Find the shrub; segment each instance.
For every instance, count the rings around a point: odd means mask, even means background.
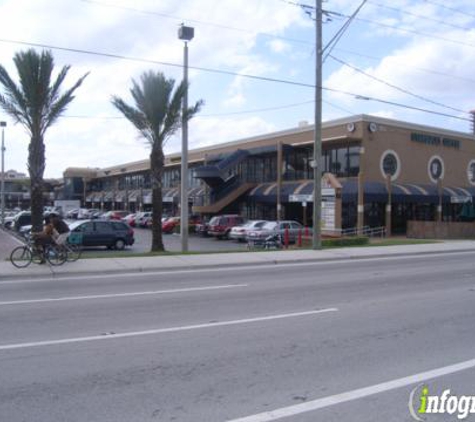
[[[323,247],[335,247],[356,246],[369,245],[369,237],[359,236],[353,237],[348,237],[329,239],[325,239],[321,242]]]

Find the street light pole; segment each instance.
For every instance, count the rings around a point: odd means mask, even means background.
[[[1,123],[0,121],[0,126],[2,129],[1,153],[1,173],[2,177],[1,182],[1,191],[0,195],[1,199],[1,222],[2,226],[4,225],[5,221],[5,180],[4,157],[5,153],[4,136],[4,130],[6,126],[6,122],[2,121]]]
[[[185,90],[183,98],[182,111],[182,139],[181,174],[180,199],[180,224],[181,246],[181,252],[188,252],[188,222],[189,218],[188,213],[188,119],[187,117],[188,103],[188,41],[192,40],[194,36],[194,28],[185,26],[182,24],[179,29],[178,34],[179,39],[184,40],[184,47],[183,82],[185,86]]]
[[[313,195],[313,221],[312,246],[315,251],[321,249],[321,229],[320,225],[321,217],[321,173],[322,169],[320,168],[322,151],[322,14],[322,0],[316,0],[316,57],[315,110],[314,144],[313,159],[312,165],[313,169],[314,188]]]

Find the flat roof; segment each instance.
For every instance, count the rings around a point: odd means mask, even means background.
[[[467,132],[462,132],[445,129],[438,127],[418,124],[386,118],[378,116],[362,114],[345,117],[328,121],[322,123],[322,129],[329,129],[338,126],[353,123],[365,122],[369,123],[373,122],[377,124],[397,127],[402,129],[436,133],[441,135],[457,137],[475,141],[475,135]],[[210,145],[189,150],[189,154],[212,153],[215,151],[233,147],[237,148],[242,145],[254,142],[269,140],[274,138],[281,137],[314,131],[314,124],[305,124],[294,128],[243,138],[237,140]],[[149,159],[141,160],[98,169],[87,168],[83,169],[75,168],[66,170],[75,170],[70,173],[79,173],[81,169],[87,171],[89,174],[95,171],[97,177],[104,177],[113,174],[130,173],[145,170],[149,168]],[[165,155],[165,166],[178,165],[180,161],[174,163],[169,161],[181,158],[181,152],[175,152]],[[201,161],[196,159],[189,162]]]

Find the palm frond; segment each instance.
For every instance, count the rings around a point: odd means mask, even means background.
[[[5,94],[2,98],[1,103],[2,108],[18,122],[22,123],[28,127],[31,127],[31,120],[29,115],[27,112],[28,108],[26,99],[20,89],[11,78],[5,68],[0,65],[0,84],[5,88]]]
[[[75,97],[73,94],[77,88],[81,85],[84,80],[89,74],[88,72],[76,81],[77,82],[59,97],[59,88],[69,69],[69,67],[63,67],[55,83],[51,89],[47,113],[44,119],[44,123],[42,129],[42,133],[56,121],[66,109],[69,104],[73,101]]]

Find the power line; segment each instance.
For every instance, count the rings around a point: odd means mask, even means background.
[[[104,57],[152,64],[182,68],[182,64],[158,61],[132,57],[108,53],[104,53],[86,50],[62,47],[30,42],[10,40],[0,39],[0,42],[11,43],[51,49]],[[315,85],[307,83],[259,76],[216,69],[193,66],[189,66],[189,68],[206,72],[233,76],[237,76],[250,79],[269,82],[280,83],[296,86],[315,89]],[[383,100],[377,98],[364,96],[334,89],[322,87],[322,89],[347,95],[359,99],[364,99],[388,104],[438,115],[463,120],[471,121],[472,120],[460,117],[425,109],[413,107],[398,103],[394,103]]]
[[[458,40],[451,39],[439,36],[426,33],[419,31],[400,27],[383,23],[368,19],[362,18],[354,18],[361,22],[373,24],[384,28],[418,35],[443,41],[460,45],[469,46],[467,47],[475,48],[475,45],[473,44]],[[328,12],[332,15],[343,18],[349,18],[349,16],[338,12]]]
[[[442,72],[431,69],[422,68],[415,66],[404,64],[404,66],[423,72],[430,73],[432,74],[450,78],[463,80],[471,83],[475,83],[475,79],[472,79]],[[384,57],[378,56],[374,56],[339,48],[335,48],[335,50],[348,54],[354,55],[360,57],[366,58],[375,61],[380,61],[384,59]]]
[[[295,43],[313,45],[314,43],[304,40],[286,37],[264,32],[258,32],[253,30],[235,27],[212,22],[189,18],[180,17],[175,15],[165,13],[146,10],[111,4],[95,0],[79,0],[83,2],[98,5],[102,7],[118,9],[136,13],[154,16],[175,20],[181,23],[184,21],[196,24],[198,24],[240,32],[254,34],[287,41]]]
[[[472,29],[468,27],[463,27],[438,19],[432,18],[428,16],[423,15],[414,13],[406,10],[403,10],[399,8],[386,5],[371,1],[368,2],[377,7],[389,10],[406,15],[414,17],[418,19],[421,19],[433,22],[438,24],[443,25],[457,29],[466,30]]]
[[[445,4],[441,3],[431,0],[422,0],[425,1],[427,3],[432,4],[450,11],[457,13],[474,18],[475,18],[475,14],[472,14],[462,10],[447,6]]]
[[[321,62],[324,63],[343,35],[344,33],[349,27],[367,1],[368,0],[363,0],[359,6],[355,11],[340,29],[335,36],[334,36],[323,50],[323,53],[325,53],[325,50],[330,49],[326,53]]]
[[[449,109],[454,111],[463,113],[467,113],[467,111],[452,107],[427,98],[420,95],[414,93],[406,89],[397,86],[393,84],[379,78],[366,72],[361,69],[331,55],[330,56],[333,60],[341,64],[354,70],[359,73],[364,75],[376,81],[410,96],[438,106]]]
[[[417,107],[385,100],[373,97],[352,93],[345,91],[326,87],[322,87],[322,89],[328,91],[342,94],[353,97],[360,100],[372,101],[399,107],[412,110],[424,112],[430,114],[442,116],[457,119],[459,120],[472,122],[472,119],[458,116],[451,115],[446,113],[442,113],[437,111],[425,109]]]
[[[197,117],[210,117],[227,116],[247,114],[262,112],[274,111],[279,110],[292,108],[314,103],[314,100],[310,100],[308,101],[278,106],[247,110],[235,112],[221,113],[201,114]],[[119,119],[123,120],[126,118],[122,116],[99,116],[77,115],[62,115],[67,118],[90,119],[102,119],[106,120],[113,119]]]
[[[136,62],[146,63],[159,65],[180,68],[181,70],[183,66],[182,64],[153,60],[102,52],[72,48],[55,46],[46,44],[14,40],[0,39],[0,42],[17,44],[63,51],[110,58]],[[311,88],[314,88],[314,85],[295,81],[273,78],[254,75],[236,72],[217,69],[194,66],[189,65],[189,69],[198,70],[206,72],[231,76],[237,76],[257,80],[280,83],[296,86]]]

